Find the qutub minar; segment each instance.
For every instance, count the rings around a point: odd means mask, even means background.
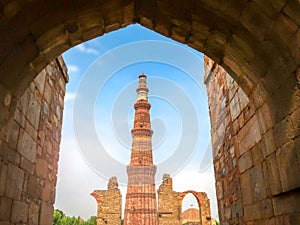
[[[152,134],[149,111],[151,106],[148,100],[148,89],[146,83],[146,76],[143,74],[139,76],[139,84],[137,90],[137,100],[134,105],[135,111],[134,126],[131,132],[133,140],[132,145],[130,165],[127,167],[128,181],[124,219],[124,225],[141,224],[154,225],[158,224],[157,217],[155,179],[156,167],[153,163],[152,150]]]
[[[211,225],[210,208],[209,200],[205,192],[196,192],[191,190],[184,192],[177,192],[173,191],[172,180],[168,174],[164,175],[163,181],[158,190],[158,202],[157,202],[155,182],[156,165],[153,164],[152,147],[152,133],[149,110],[151,106],[148,100],[148,90],[146,82],[147,76],[142,73],[139,77],[139,83],[137,89],[137,99],[134,105],[135,110],[134,125],[131,131],[132,137],[132,145],[130,163],[127,167],[128,182],[125,207],[124,212],[124,225],[182,225],[182,200],[186,194],[191,193],[195,196],[199,204],[200,208],[198,212],[199,222],[192,224],[207,225]],[[97,225],[120,225],[122,216],[122,197],[118,185],[116,176],[109,179],[108,190],[96,190],[90,195],[94,196],[98,204]]]

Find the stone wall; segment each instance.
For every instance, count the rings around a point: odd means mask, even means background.
[[[207,88],[211,126],[211,131],[217,195],[220,220],[222,224],[286,224],[290,225],[300,223],[300,196],[299,189],[300,179],[291,174],[298,174],[300,170],[297,143],[296,127],[299,122],[299,115],[296,110],[289,107],[283,107],[290,99],[282,93],[282,105],[272,105],[274,99],[278,98],[278,93],[275,93],[273,98],[269,98],[259,86],[247,97],[238,84],[229,76],[224,69],[206,57],[205,62],[205,81]],[[292,110],[290,115],[284,116],[287,110]],[[297,104],[297,96],[293,101]]]
[[[17,104],[16,110],[12,119],[8,122],[6,126],[1,128],[0,135],[0,225],[24,224],[37,225],[48,225],[52,224],[53,205],[55,197],[55,193],[57,166],[61,136],[61,128],[64,102],[65,88],[68,78],[66,67],[61,57],[59,57],[48,65],[34,80],[25,91]]]
[[[210,204],[209,200],[207,197],[206,193],[202,192],[196,192],[191,190],[183,192],[177,192],[173,191],[172,179],[169,175],[165,174],[163,178],[163,182],[160,186],[158,190],[158,211],[159,225],[182,225],[182,200],[187,194],[192,193],[196,198],[198,202],[200,211],[200,219],[202,225],[211,225],[211,221]]]
[[[122,208],[122,198],[120,190],[118,187],[117,179],[116,177],[112,177],[109,181],[108,186],[108,190],[95,190],[91,195],[96,199],[98,208],[97,215],[97,225],[116,225],[121,224]]]
[[[172,178],[168,175],[164,175],[162,184],[159,187],[158,192],[157,190],[158,196],[158,224],[161,225],[181,225],[181,208],[178,201],[178,193],[174,191],[173,192]]]

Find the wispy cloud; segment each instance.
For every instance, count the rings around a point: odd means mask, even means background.
[[[64,98],[65,102],[74,100],[76,96],[76,93],[73,93],[67,92],[65,96],[65,100]]]
[[[76,49],[82,52],[89,54],[98,55],[99,53],[99,51],[94,48],[87,47],[84,43],[81,44],[76,46],[75,49]]]
[[[71,73],[78,72],[79,70],[79,68],[75,65],[68,65],[68,72]]]

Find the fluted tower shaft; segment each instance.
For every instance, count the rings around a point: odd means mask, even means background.
[[[156,198],[155,179],[156,167],[153,163],[152,150],[152,134],[149,111],[151,106],[148,100],[148,89],[146,83],[146,76],[143,74],[139,76],[139,84],[137,90],[137,100],[135,104],[134,103],[135,111],[134,126],[131,132],[133,137],[130,163],[127,167],[128,183],[125,208],[124,221],[124,225],[158,225],[157,214]]]

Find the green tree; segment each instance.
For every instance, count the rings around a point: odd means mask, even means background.
[[[80,217],[70,217],[65,215],[62,210],[56,209],[54,210],[53,219],[53,225],[96,225],[97,217],[95,216],[90,217],[87,221],[83,221]]]

